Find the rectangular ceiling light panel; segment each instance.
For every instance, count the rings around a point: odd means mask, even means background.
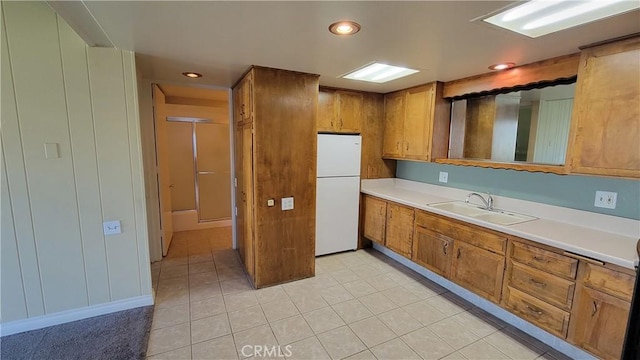
[[[348,73],[341,77],[348,79],[365,81],[379,83],[384,83],[393,80],[419,72],[418,70],[378,63],[375,62],[371,64]]]
[[[484,19],[483,21],[533,38],[620,14],[640,8],[640,1],[633,0],[532,0],[520,5],[509,9]]]

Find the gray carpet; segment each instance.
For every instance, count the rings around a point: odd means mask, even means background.
[[[147,306],[90,318],[4,337],[0,337],[0,359],[5,360],[48,359],[88,359],[144,359],[147,347],[153,314],[153,306]]]

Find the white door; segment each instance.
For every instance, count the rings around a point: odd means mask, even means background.
[[[361,145],[361,136],[357,135],[334,135],[318,134],[317,151],[317,177],[348,176],[360,176]]]
[[[316,256],[343,251],[356,249],[358,242],[358,222],[360,187],[360,177],[336,177],[332,178],[317,178],[316,223]]]
[[[165,101],[165,96],[159,87],[153,84],[154,118],[156,133],[156,143],[157,165],[160,206],[162,238],[162,246],[163,256],[166,256],[171,242],[173,233],[172,226],[171,185],[169,158],[169,150],[166,125],[166,113],[164,109]]]

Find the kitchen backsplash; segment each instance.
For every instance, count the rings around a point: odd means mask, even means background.
[[[591,176],[561,175],[510,170],[494,169],[405,161],[398,161],[396,177],[403,179],[479,192],[489,192],[497,195],[599,213],[640,220],[640,181]],[[594,208],[595,193],[597,190],[618,192],[616,209]],[[448,172],[448,180],[447,184],[438,182],[440,171]]]

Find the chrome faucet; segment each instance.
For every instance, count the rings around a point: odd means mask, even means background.
[[[476,196],[479,197],[484,205],[484,209],[489,210],[493,210],[493,199],[490,193],[487,193],[488,197],[485,201],[485,198],[481,195],[477,193],[473,192],[468,194],[465,200],[465,203],[469,203],[469,201],[472,196]]]

